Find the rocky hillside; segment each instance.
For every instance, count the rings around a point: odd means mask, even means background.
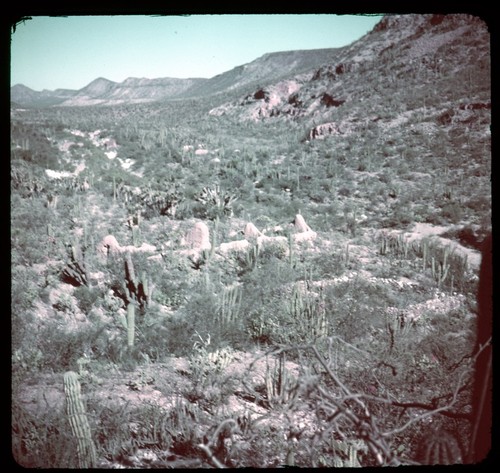
[[[480,19],[466,15],[409,15],[405,16],[386,16],[371,32],[349,46],[336,51],[334,60],[320,67],[257,89],[234,101],[217,106],[210,113],[217,116],[228,115],[237,116],[244,120],[260,120],[279,117],[319,125],[310,128],[308,138],[321,138],[327,135],[346,134],[361,130],[372,122],[377,122],[379,127],[392,126],[399,120],[407,120],[411,110],[426,114],[434,114],[448,107],[464,109],[478,107],[489,107],[490,73],[489,63],[490,59],[489,36],[486,26]]]
[[[288,77],[333,61],[336,57],[340,48],[333,48],[329,49],[323,49],[279,52],[269,53],[247,64],[239,66],[222,74],[216,76],[203,83],[198,84],[186,91],[182,96],[187,97],[198,97],[227,92],[257,84],[265,85],[284,77]]]

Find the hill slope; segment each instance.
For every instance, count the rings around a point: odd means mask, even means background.
[[[289,51],[269,53],[249,63],[237,67],[194,86],[180,96],[185,97],[200,97],[233,90],[253,84],[265,85],[280,78],[293,75],[330,62],[334,60],[341,48]]]
[[[490,66],[489,35],[484,23],[479,19],[466,15],[409,15],[405,16],[387,16],[370,32],[359,40],[337,51],[333,61],[302,74],[288,77],[213,109],[210,113],[217,116],[228,114],[243,119],[259,120],[276,117],[319,123],[329,123],[335,121],[335,125],[310,131],[317,136],[348,132],[365,124],[380,115],[392,115],[406,103],[406,109],[450,106],[457,102],[489,102],[490,85]],[[464,94],[464,84],[471,92]]]

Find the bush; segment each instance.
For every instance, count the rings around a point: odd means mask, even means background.
[[[38,413],[34,416],[26,411],[15,399],[12,406],[12,454],[15,460],[21,467],[38,469],[67,468],[78,468],[76,443],[72,437],[69,424],[65,416],[61,416],[59,412],[50,410],[44,413]]]
[[[441,212],[442,217],[451,223],[459,223],[461,220],[463,215],[463,211],[460,205],[457,203],[451,202],[453,203],[448,203],[443,206]]]
[[[42,288],[40,279],[37,273],[31,268],[18,265],[12,267],[11,278],[12,276],[11,295],[11,306],[12,314],[19,315],[33,308],[36,300],[40,295]]]
[[[56,321],[46,324],[40,331],[38,335],[37,345],[43,354],[43,365],[53,370],[60,371],[73,370],[77,370],[76,361],[86,354],[92,355],[95,349],[102,357],[102,349],[97,347],[107,346],[108,342],[108,335],[105,330],[105,326],[86,324],[81,326],[77,331],[69,330],[63,330]]]
[[[81,311],[86,314],[90,312],[94,305],[98,300],[102,299],[103,295],[102,291],[97,288],[91,288],[87,286],[80,286],[75,289],[73,294],[77,301],[78,306]]]

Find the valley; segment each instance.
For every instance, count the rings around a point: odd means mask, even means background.
[[[130,93],[99,98],[88,93],[71,94],[71,102],[40,106],[40,100],[11,103],[11,246],[12,450],[15,461],[25,467],[171,468],[256,467],[338,467],[458,464],[470,462],[469,440],[474,423],[471,412],[477,316],[477,297],[483,240],[491,231],[491,98],[489,34],[482,20],[465,15],[386,16],[372,31],[346,48],[270,55],[189,88],[168,80],[176,97],[128,99]],[[77,373],[78,395],[72,395],[69,372]],[[88,433],[75,439],[75,427]]]

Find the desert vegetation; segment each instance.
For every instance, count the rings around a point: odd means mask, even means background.
[[[333,88],[326,70],[311,72],[315,88],[342,102],[310,114],[248,119],[246,105],[233,106],[253,89],[190,99],[108,107],[11,108],[11,255],[12,449],[14,460],[24,467],[175,468],[212,467],[337,467],[417,465],[466,463],[472,426],[471,405],[477,308],[476,298],[482,238],[491,230],[491,108],[470,105],[490,101],[489,67],[482,55],[469,52],[487,47],[479,34],[442,44],[427,61],[404,62],[404,44],[386,47],[376,60],[361,65],[340,97]],[[344,132],[310,140],[312,126],[332,122],[343,124]],[[374,43],[385,32],[381,27],[368,39]]]

